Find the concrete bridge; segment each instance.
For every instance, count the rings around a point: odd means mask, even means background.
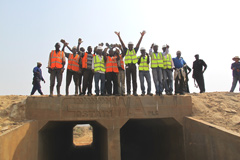
[[[224,160],[228,159],[235,160],[239,160],[240,154],[240,140],[238,136],[230,134],[208,124],[189,117],[192,113],[192,101],[190,96],[153,96],[135,97],[131,96],[119,97],[108,97],[86,96],[82,97],[76,96],[64,96],[60,97],[28,97],[26,115],[30,122],[19,128],[1,137],[0,138],[0,159],[29,160],[76,160],[80,159],[91,160],[159,160],[163,159],[166,160]],[[73,143],[73,128],[79,124],[90,124],[93,128],[93,141],[91,145],[87,146],[75,146]]]

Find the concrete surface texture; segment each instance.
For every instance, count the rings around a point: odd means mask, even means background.
[[[64,96],[62,97],[28,97],[26,104],[26,117],[32,121],[12,131],[0,136],[0,160],[76,160],[80,159],[93,160],[157,160],[161,159],[170,160],[239,160],[240,137],[226,132],[207,123],[189,117],[192,113],[192,101],[190,96],[170,96],[152,97],[148,96],[142,97],[86,97]],[[93,130],[93,141],[91,145],[85,146],[75,146],[73,143],[73,127],[79,124],[88,124],[92,126]]]

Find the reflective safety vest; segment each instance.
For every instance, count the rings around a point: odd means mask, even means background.
[[[156,67],[164,68],[163,61],[163,57],[161,52],[159,52],[156,58],[156,54],[154,53],[152,53],[151,60],[151,68],[158,68]]]
[[[149,56],[145,56],[145,58],[144,60],[142,56],[141,59],[139,66],[139,71],[149,71],[149,64],[147,63],[148,57]],[[140,58],[140,57],[139,56],[139,58]]]
[[[120,63],[118,66],[119,67],[121,67],[124,71],[124,62],[121,54],[120,56],[119,54],[120,60],[119,59]]]
[[[125,63],[126,65],[131,63],[135,64],[139,61],[138,60],[135,50],[134,49],[131,51],[127,50],[125,58]]]
[[[83,57],[82,60],[82,68],[87,68],[87,61],[88,53],[86,52]],[[95,56],[94,54],[93,57]]]
[[[114,57],[107,56],[106,67],[106,72],[113,72],[118,73],[119,72],[117,63],[116,58],[118,57],[114,56]]]
[[[100,71],[105,72],[106,71],[105,66],[104,56],[100,62],[100,60],[98,55],[97,55],[95,56],[94,57],[94,70],[95,72]]]
[[[63,68],[63,64],[61,63],[63,63],[63,59],[64,53],[63,51],[59,51],[57,54],[55,50],[52,50],[51,54],[49,55],[51,56],[50,67],[52,69],[57,68],[61,69],[59,68]]]
[[[166,68],[171,69],[172,69],[172,59],[170,54],[167,54],[167,55],[166,59],[164,55],[163,58],[163,62],[164,66],[163,69],[168,69]]]
[[[75,72],[79,71],[79,61],[80,57],[77,53],[74,58],[73,54],[69,54],[68,63],[68,67],[66,68],[73,71],[77,71]]]

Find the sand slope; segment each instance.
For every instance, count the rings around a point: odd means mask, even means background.
[[[239,93],[219,92],[212,92],[214,93],[193,94],[188,94],[192,96],[193,106],[193,117],[210,123],[238,133],[240,133],[240,95]]]

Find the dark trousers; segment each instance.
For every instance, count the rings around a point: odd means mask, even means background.
[[[67,70],[66,81],[66,95],[70,94],[69,93],[69,86],[71,82],[72,78],[72,76],[75,84],[75,94],[78,94],[79,78],[79,73],[71,70]]]
[[[37,89],[39,93],[39,94],[43,95],[41,88],[40,81],[34,81],[33,83],[33,87],[31,93],[32,96],[36,91]]]
[[[181,79],[177,76],[175,80],[175,94],[178,93],[183,93],[184,82],[184,78],[181,73]]]
[[[82,83],[83,73],[81,73],[83,72],[79,73],[78,86],[79,84],[79,94],[82,93],[82,89],[81,85]]]
[[[127,89],[127,93],[130,94],[131,92],[131,84],[130,86],[131,81],[131,77],[132,77],[133,93],[136,93],[137,89],[136,74],[136,65],[134,64],[128,64],[126,67],[126,73]]]
[[[194,76],[196,80],[200,90],[200,94],[201,93],[205,92],[205,86],[203,74],[198,74],[200,75],[196,75]]]
[[[92,86],[93,76],[94,74],[92,70],[90,69],[84,69],[83,72],[83,82],[82,93],[85,94],[86,94],[86,88],[88,88],[88,93],[92,93]]]
[[[61,69],[52,69],[50,75],[50,94],[53,94],[53,90],[55,83],[55,79],[57,79],[57,87],[56,85],[57,89],[57,93],[60,94],[60,88],[62,81],[62,74]]]
[[[107,92],[109,95],[112,95],[112,89],[113,91],[113,95],[119,94],[118,93],[118,80],[117,73],[113,72],[106,72],[105,77],[106,75],[107,82],[106,86]],[[113,90],[112,87],[112,85],[113,86]],[[112,84],[113,81],[113,85]]]

